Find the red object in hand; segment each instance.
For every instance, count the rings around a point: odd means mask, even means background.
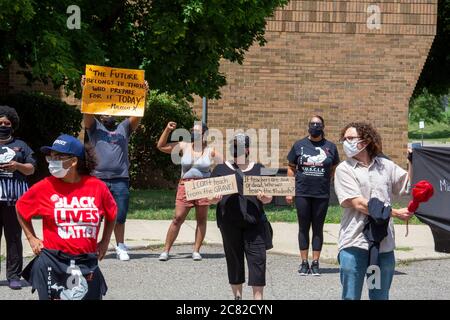
[[[408,207],[408,211],[411,212],[415,212],[418,208],[420,203],[425,202],[426,202],[433,196],[434,190],[432,184],[425,180],[422,180],[415,184],[412,190],[412,194],[413,200],[409,203]]]

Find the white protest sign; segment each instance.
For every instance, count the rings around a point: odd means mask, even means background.
[[[244,195],[258,195],[260,192],[268,196],[295,196],[295,177],[257,176],[245,176],[244,181]]]
[[[188,201],[193,200],[204,198],[211,198],[215,195],[226,195],[236,193],[238,192],[236,179],[235,175],[229,175],[221,177],[210,178],[187,181],[185,182],[185,186],[186,198]]]

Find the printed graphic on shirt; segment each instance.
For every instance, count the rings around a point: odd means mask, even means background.
[[[79,267],[75,265],[75,261],[71,259],[70,265],[67,269],[66,273],[70,275],[69,276],[66,281],[65,286],[59,285],[55,283],[51,286],[51,272],[49,272],[49,279],[48,283],[49,287],[49,291],[51,294],[52,289],[56,291],[56,295],[59,291],[59,298],[62,300],[82,300],[88,291],[88,284],[86,279],[83,275]]]
[[[97,232],[100,222],[100,218],[99,211],[95,204],[95,197],[72,197],[70,202],[67,197],[61,197],[56,194],[51,196],[51,201],[54,202],[54,214],[55,222],[58,228],[58,235],[63,239],[70,239],[91,238],[96,239]]]
[[[126,142],[126,138],[121,134],[117,132],[112,132],[100,131],[98,132],[99,140],[101,141],[108,142],[106,143],[113,144],[117,144],[124,143]]]
[[[325,174],[325,170],[323,162],[327,159],[328,155],[331,155],[327,147],[326,150],[319,147],[315,147],[315,149],[318,153],[314,155],[311,155],[304,152],[304,147],[301,147],[301,153],[299,159],[299,165],[302,166],[303,171],[303,175],[308,176],[316,176],[323,177]]]
[[[10,148],[6,146],[2,146],[4,147],[0,147],[0,164],[6,164],[13,160],[16,155],[16,152]],[[12,177],[13,175],[13,173],[11,172],[7,172],[6,170],[0,169],[0,176],[5,177]]]

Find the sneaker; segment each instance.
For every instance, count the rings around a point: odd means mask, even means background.
[[[116,245],[116,251],[117,259],[119,259],[121,261],[126,261],[130,260],[130,258],[127,252],[127,249],[123,243],[119,243],[117,247]]]
[[[22,287],[21,281],[19,280],[8,280],[8,285],[10,289],[15,290],[20,290]]]
[[[298,272],[299,272],[301,276],[307,276],[305,275],[309,274],[310,270],[309,264],[307,260],[303,260],[299,268]]]
[[[319,268],[319,264],[318,260],[314,260],[311,265],[311,269],[310,270],[312,275],[315,276],[320,276]]]
[[[159,261],[165,261],[169,260],[169,253],[167,252],[162,252],[159,257]]]
[[[192,254],[192,258],[194,261],[198,261],[202,260],[202,257],[199,252],[193,252]]]

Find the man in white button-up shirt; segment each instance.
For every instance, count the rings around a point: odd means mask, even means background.
[[[339,255],[341,283],[343,287],[342,299],[360,299],[365,276],[368,271],[369,253],[369,243],[362,232],[368,220],[368,201],[372,198],[376,198],[388,205],[391,205],[392,196],[401,194],[406,192],[409,181],[409,174],[393,162],[382,156],[381,138],[377,132],[369,123],[350,123],[341,131],[341,140],[348,159],[340,163],[336,169],[335,182],[335,189],[339,202],[344,209],[339,236]],[[380,244],[379,267],[379,282],[375,281],[378,286],[369,287],[369,299],[389,299],[389,290],[394,275],[395,263],[394,250],[395,246],[394,229],[392,216],[407,221],[414,215],[405,208],[397,209],[392,208],[392,213],[388,228],[388,234]]]

